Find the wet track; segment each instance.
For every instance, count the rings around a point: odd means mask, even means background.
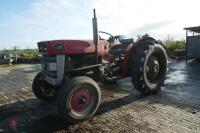
[[[187,63],[183,61],[178,62],[173,62],[169,63],[169,68],[166,80],[161,92],[155,95],[146,97],[140,95],[133,87],[129,79],[120,80],[115,86],[101,86],[102,90],[102,103],[94,118],[83,123],[72,125],[64,122],[57,113],[56,103],[45,103],[40,101],[34,97],[31,91],[31,83],[34,76],[40,69],[39,65],[18,65],[14,67],[10,67],[0,68],[0,132],[58,132],[114,132],[187,132],[200,132],[200,63]]]

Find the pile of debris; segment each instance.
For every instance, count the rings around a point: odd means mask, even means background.
[[[17,56],[16,56],[12,54],[0,54],[0,64],[8,64],[6,63],[11,64],[17,61]]]

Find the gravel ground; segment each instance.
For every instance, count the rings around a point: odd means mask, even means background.
[[[56,103],[48,103],[42,102],[35,98],[32,93],[31,88],[32,79],[40,71],[40,65],[18,65],[11,67],[0,67],[0,132],[53,132],[57,133],[72,132],[76,132],[80,133],[85,132],[105,133],[116,132],[167,132],[165,133],[174,132],[186,133],[191,132],[200,132],[200,81],[199,83],[200,75],[200,63],[187,63],[183,61],[178,62],[173,62],[169,63],[169,68],[165,84],[161,92],[155,95],[146,97],[142,96],[135,90],[130,81],[130,79],[119,80],[115,86],[101,86],[102,90],[102,102],[99,109],[96,114],[92,119],[79,124],[73,125],[64,122],[57,113]]]

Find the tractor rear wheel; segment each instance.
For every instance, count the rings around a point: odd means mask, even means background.
[[[147,95],[149,94],[153,94],[161,90],[161,86],[163,85],[167,69],[167,58],[166,53],[164,49],[161,45],[155,44],[143,44],[136,46],[136,47],[133,51],[129,65],[130,74],[132,79],[132,83],[134,84],[135,89],[136,89],[143,94]]]
[[[62,117],[68,122],[73,124],[78,123],[79,123],[86,120],[94,115],[98,108],[100,103],[101,97],[100,89],[97,83],[92,79],[88,77],[80,76],[82,77],[76,77],[65,84],[61,90],[58,97],[58,109]]]
[[[45,101],[52,101],[56,99],[58,93],[58,89],[54,86],[50,84],[46,81],[44,80],[44,76],[43,72],[41,72],[37,74],[33,81],[32,88],[32,90],[35,96],[39,99]]]

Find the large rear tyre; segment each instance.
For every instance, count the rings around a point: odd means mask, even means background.
[[[132,79],[132,83],[134,84],[135,89],[136,89],[143,94],[147,95],[149,94],[153,94],[161,90],[161,86],[162,86],[166,75],[167,65],[167,58],[166,53],[164,49],[161,45],[155,44],[150,44],[142,44],[137,46],[133,51],[129,65],[130,74]]]
[[[32,88],[32,90],[35,96],[39,99],[45,101],[52,101],[56,99],[58,92],[57,88],[54,86],[50,84],[46,81],[44,80],[44,76],[43,72],[41,72],[37,74],[33,81]]]
[[[100,104],[101,96],[100,89],[97,83],[92,79],[88,77],[80,76],[82,77],[76,77],[65,84],[61,90],[58,97],[58,109],[62,117],[68,122],[73,124],[82,122],[90,118],[94,115],[98,108]]]

